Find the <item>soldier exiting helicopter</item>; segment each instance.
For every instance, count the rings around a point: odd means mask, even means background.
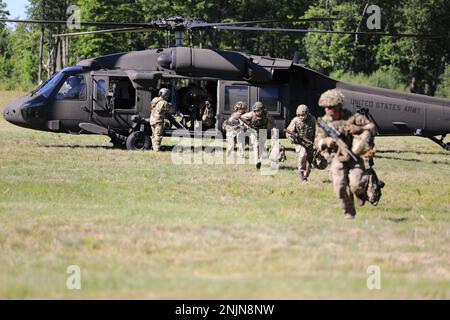
[[[319,106],[325,108],[325,115],[318,119],[316,142],[319,149],[329,156],[331,163],[331,171],[334,189],[346,219],[354,219],[356,212],[354,202],[354,196],[359,205],[364,205],[367,199],[366,187],[368,184],[368,177],[363,158],[368,154],[373,156],[373,138],[376,133],[375,125],[363,115],[359,114],[352,114],[348,109],[343,109],[344,97],[341,91],[334,89],[329,90],[322,94],[319,100]],[[333,132],[337,133],[334,138],[330,136]]]
[[[267,132],[268,128],[272,125],[272,118],[268,116],[268,114],[262,102],[257,101],[251,109],[254,111],[243,114],[240,118],[246,128],[248,129],[247,132],[250,136],[250,143],[252,144],[254,155],[254,162],[258,171],[261,167],[261,165],[267,136]]]
[[[302,104],[297,107],[296,114],[297,116],[292,120],[286,130],[286,136],[295,146],[296,153],[298,154],[298,175],[301,182],[306,182],[310,173],[314,154],[314,143],[316,127],[316,120],[314,116],[310,114],[307,106]]]
[[[195,125],[195,121],[201,120],[203,115],[202,111],[207,107],[207,101],[210,106],[210,101],[207,91],[195,83],[191,83],[187,86],[179,90],[179,94],[181,99],[183,113],[189,113],[190,116],[189,121],[190,122],[189,127],[190,130],[194,130]]]

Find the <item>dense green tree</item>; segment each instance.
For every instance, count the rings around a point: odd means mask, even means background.
[[[420,39],[410,38],[392,39],[384,38],[378,51],[377,57],[380,64],[394,67],[398,69],[403,76],[405,81],[409,86],[411,92],[434,95],[442,75],[446,67],[450,61],[450,47],[448,43],[448,38],[434,39]],[[402,5],[397,8],[400,18],[395,23],[396,29],[400,32],[432,34],[446,36],[450,35],[450,2],[447,0],[432,0],[426,1],[412,0],[402,2]]]
[[[69,5],[75,4],[80,7],[82,21],[145,22],[167,17],[180,16],[195,18],[208,22],[223,22],[257,20],[275,20],[276,22],[260,26],[311,29],[325,29],[343,31],[369,31],[366,23],[369,16],[365,11],[367,5],[374,4],[381,8],[381,31],[393,33],[428,33],[448,35],[450,30],[450,4],[448,0],[403,0],[395,2],[384,0],[363,1],[359,0],[279,0],[169,0],[159,1],[137,0],[30,0],[27,12],[29,19],[66,20]],[[403,81],[398,87],[409,86],[411,91],[433,95],[436,91],[442,95],[447,93],[449,54],[448,39],[430,39],[398,38],[308,33],[292,33],[203,30],[192,33],[192,44],[197,47],[232,50],[291,59],[296,51],[315,69],[327,74],[364,77],[372,79],[389,78],[392,74]],[[37,25],[19,26],[13,30],[0,25],[0,79],[28,83],[37,81],[40,40],[43,33],[44,64],[50,76],[56,69],[56,61],[64,60],[55,54],[63,48],[52,35],[69,31],[66,26],[41,26]],[[75,64],[78,60],[117,52],[163,47],[174,45],[174,35],[159,31],[152,32],[92,35],[70,38],[70,64]],[[302,23],[297,19],[317,16],[338,17],[339,21]],[[0,17],[8,16],[4,2],[0,0]],[[82,30],[95,30],[99,28],[82,28]],[[185,39],[185,44],[189,44],[191,39]]]

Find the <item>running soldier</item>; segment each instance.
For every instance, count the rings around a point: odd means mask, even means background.
[[[295,146],[296,153],[298,154],[298,175],[301,182],[306,182],[311,171],[312,164],[314,153],[314,143],[316,127],[316,120],[314,116],[309,113],[309,108],[305,105],[299,105],[296,111],[297,117],[294,118],[286,129],[286,136]]]
[[[370,153],[373,148],[373,138],[376,133],[376,129],[374,123],[370,122],[364,115],[358,114],[352,114],[348,109],[343,109],[344,97],[340,90],[335,89],[329,90],[322,94],[319,100],[319,106],[325,108],[325,115],[318,119],[316,142],[317,147],[328,156],[331,161],[331,171],[334,189],[343,212],[346,219],[354,219],[356,212],[354,201],[354,196],[359,206],[364,205],[367,199],[366,187],[368,180],[363,158],[365,154]],[[325,129],[326,126],[330,126],[326,129],[334,128],[338,130],[341,139],[335,139],[329,136]],[[321,126],[322,120],[325,124]]]

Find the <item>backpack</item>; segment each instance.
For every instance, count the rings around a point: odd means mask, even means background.
[[[382,193],[381,189],[384,188],[385,184],[383,181],[379,180],[377,175],[375,171],[372,166],[370,168],[366,170],[366,173],[368,178],[366,187],[367,201],[373,205],[373,206],[377,206],[380,199],[382,195]]]

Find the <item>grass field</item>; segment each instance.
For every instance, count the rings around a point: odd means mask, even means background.
[[[111,149],[107,138],[99,136],[75,136],[37,132],[12,126],[1,118],[0,126],[0,298],[53,298],[76,299],[83,298],[216,299],[270,299],[351,298],[374,299],[421,298],[450,299],[450,155],[432,142],[419,138],[376,138],[379,151],[376,161],[379,175],[386,183],[383,197],[378,207],[367,206],[359,209],[356,221],[343,220],[333,193],[328,171],[313,171],[309,184],[297,183],[294,152],[288,152],[288,161],[275,176],[262,176],[250,165],[173,165],[170,153],[132,152]],[[71,264],[81,267],[81,290],[66,289],[67,269]],[[367,289],[367,268],[373,264],[381,269],[381,290]],[[0,110],[20,93],[0,92]]]

